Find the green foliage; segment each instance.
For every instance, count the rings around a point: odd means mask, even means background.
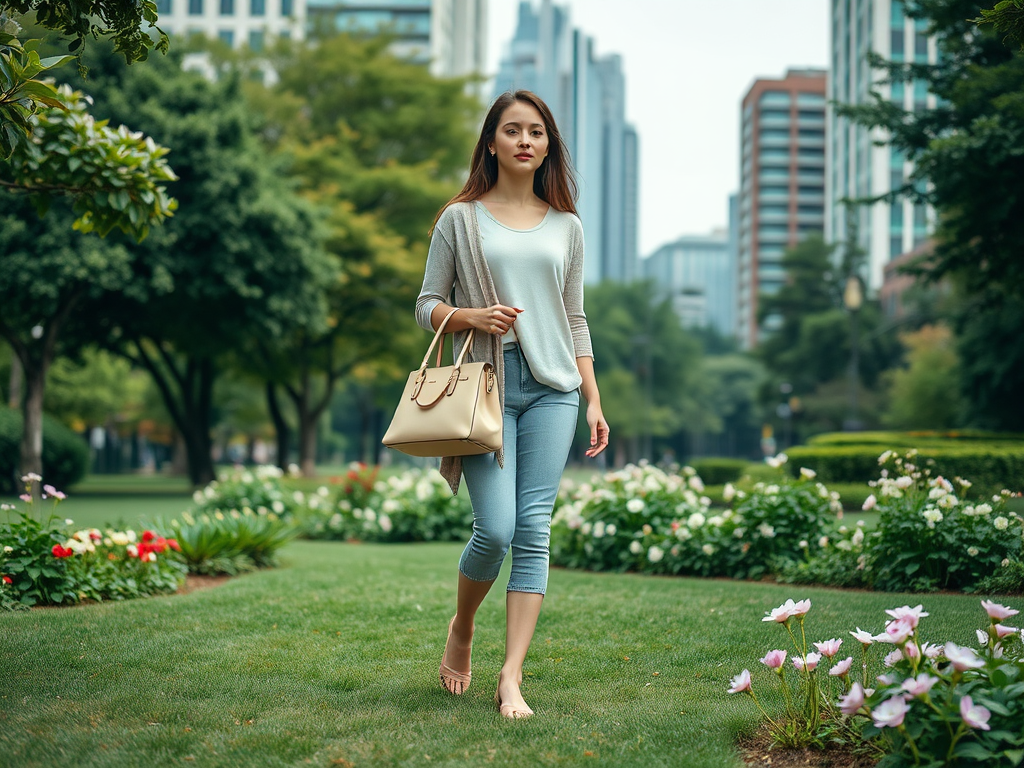
[[[1019,445],[1024,438],[1024,434],[963,429],[965,430],[915,430],[903,432],[885,431],[839,432],[824,433],[813,436],[808,440],[808,444],[814,446],[877,446],[879,451],[888,448],[945,447],[952,445],[970,445],[975,443],[996,444],[1008,446]]]
[[[963,406],[959,397],[958,361],[949,329],[939,326],[926,326],[915,332],[902,335],[901,340],[907,350],[907,367],[892,371],[890,382],[890,406],[882,420],[891,427],[906,429],[923,428],[945,429],[957,426],[960,422]]]
[[[564,484],[552,520],[551,561],[567,567],[742,578],[756,578],[778,571],[788,562],[802,558],[808,540],[817,540],[827,527],[837,501],[823,485],[806,482],[772,484],[758,483],[749,495],[727,486],[727,502],[736,501],[735,509],[714,514],[700,477],[688,466],[678,475],[641,463],[579,485]]]
[[[947,477],[969,478],[975,484],[971,493],[984,495],[998,492],[1005,488],[1018,491],[1024,476],[1024,447],[1011,443],[975,441],[951,441],[944,444],[940,442],[921,444],[919,461],[934,473]],[[793,467],[803,466],[815,470],[824,482],[867,482],[876,476],[881,445],[877,445],[814,445],[793,447],[788,453]]]
[[[446,482],[436,470],[409,470],[381,481],[375,481],[376,471],[357,465],[350,468],[347,480],[336,502],[325,507],[319,505],[301,513],[300,524],[304,537],[317,539],[356,540],[386,542],[459,541],[468,539],[472,531],[473,513],[467,495],[453,497]]]
[[[73,38],[67,50],[81,55],[86,38],[110,37],[115,51],[122,55],[127,63],[147,60],[151,48],[166,53],[169,42],[166,34],[156,26],[158,15],[155,0],[94,0],[84,3],[73,0],[4,0],[0,10],[5,11],[9,9],[21,14],[34,13],[36,23],[48,29],[59,31],[65,37]]]
[[[1005,35],[1005,42],[1019,44],[1024,53],[1024,0],[1001,0],[991,9],[981,9],[982,16],[973,20],[979,24],[992,24],[998,32]]]
[[[44,416],[42,457],[44,476],[57,487],[66,488],[81,480],[88,468],[89,451],[84,439],[52,417]],[[18,486],[16,479],[20,462],[20,443],[23,425],[22,415],[17,411],[0,406],[0,493],[13,493]]]
[[[11,191],[32,193],[34,203],[40,214],[47,212],[53,195],[72,195],[75,199],[75,229],[105,236],[115,227],[139,240],[146,238],[151,226],[172,215],[178,203],[167,195],[165,185],[177,178],[164,159],[169,151],[152,140],[121,125],[115,130],[104,120],[94,120],[87,110],[87,97],[62,85],[58,90],[61,106],[38,111],[29,118],[30,140],[22,149],[0,163],[0,186]]]
[[[151,383],[142,371],[133,370],[128,362],[103,350],[87,349],[74,358],[69,356],[56,359],[48,372],[43,409],[66,424],[89,425],[102,425],[113,415],[120,425],[131,424],[144,415],[151,417],[156,409],[147,406]],[[165,420],[164,414],[157,414]]]
[[[11,519],[12,509],[8,509],[6,523],[0,526],[0,572],[12,579],[11,589],[19,602],[25,605],[74,603],[78,598],[70,577],[65,559],[54,557],[53,548],[64,544],[66,537],[62,528],[63,522],[50,518],[43,523],[30,513],[17,512]]]
[[[693,460],[690,464],[702,480],[710,485],[719,485],[739,481],[750,462],[742,459],[710,457]]]
[[[1024,412],[1017,406],[1024,374],[1024,313],[1017,299],[1024,272],[1018,245],[1024,238],[1024,199],[1019,182],[1024,169],[1024,51],[1007,48],[999,31],[974,24],[980,9],[977,0],[918,0],[906,4],[907,11],[930,26],[938,47],[938,64],[926,65],[872,59],[872,64],[884,69],[890,82],[924,82],[940,102],[935,109],[907,112],[879,96],[870,105],[839,107],[839,113],[865,126],[882,128],[890,145],[913,163],[914,170],[904,189],[895,192],[934,206],[938,213],[935,250],[913,267],[930,280],[948,279],[961,298],[954,322],[962,368],[962,387],[973,424],[1024,431]],[[1020,12],[1003,4],[1003,11]]]
[[[31,40],[23,44],[18,39],[21,26],[6,14],[6,3],[0,9],[0,161],[8,159],[16,149],[25,148],[33,128],[32,118],[38,110],[50,107],[63,108],[63,104],[53,84],[36,79],[41,73],[65,63],[71,56],[57,56],[41,58],[36,50],[39,41]]]
[[[141,538],[132,530],[125,531],[89,529],[73,533],[66,544],[79,550],[66,560],[68,578],[78,600],[123,600],[177,592],[183,583],[187,569],[174,555],[175,541],[172,546],[153,538],[152,532],[144,531]],[[157,546],[146,546],[147,539]]]

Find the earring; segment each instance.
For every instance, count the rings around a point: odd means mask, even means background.
[[[492,150],[491,148],[490,153],[493,157],[496,153],[497,152],[493,149]]]

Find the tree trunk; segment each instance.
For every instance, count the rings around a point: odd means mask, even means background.
[[[45,387],[46,365],[45,361],[38,366],[34,366],[25,372],[26,394],[22,407],[23,419],[23,429],[21,443],[21,475],[32,473],[42,476],[43,402]],[[33,483],[33,495],[38,495],[39,483]]]
[[[277,466],[286,471],[288,466],[290,435],[291,430],[283,415],[278,398],[276,385],[270,381],[266,382],[266,397],[268,409],[274,425],[276,448],[276,460]]]
[[[299,441],[300,467],[304,477],[313,477],[317,474],[315,465],[317,441],[317,425],[319,418],[306,414],[300,418],[299,431]]]
[[[304,477],[315,477],[315,467],[317,440],[317,426],[332,397],[336,379],[333,373],[328,374],[322,398],[314,404],[312,393],[312,378],[308,370],[304,370],[301,379],[301,387],[298,391],[288,386],[286,390],[293,402],[297,414],[299,437],[299,464]]]
[[[11,409],[19,409],[22,403],[23,373],[23,367],[20,360],[16,354],[13,354],[11,360],[10,385],[9,384],[8,404]]]

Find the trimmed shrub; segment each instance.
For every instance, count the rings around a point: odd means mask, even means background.
[[[920,448],[925,445],[947,445],[951,442],[959,444],[977,442],[1008,444],[1019,444],[1024,442],[1024,434],[992,432],[977,430],[959,430],[939,431],[924,430],[903,432],[889,431],[841,432],[824,433],[808,438],[808,444],[817,446],[832,445],[871,445],[886,448]]]
[[[56,419],[44,414],[43,427],[43,475],[48,482],[60,488],[68,488],[83,478],[88,468],[89,450],[85,440]],[[14,494],[20,486],[17,476],[20,463],[20,445],[23,421],[21,413],[13,409],[0,407],[0,494]]]
[[[707,485],[723,485],[727,483],[738,481],[743,475],[750,462],[743,459],[716,457],[694,459],[690,465]]]
[[[987,495],[1007,488],[1015,492],[1024,488],[1024,444],[974,442],[961,444],[949,442],[943,445],[922,445],[918,450],[918,460],[921,466],[929,468],[933,474],[951,478],[959,477],[970,478],[974,486],[971,495]],[[841,445],[823,446],[811,445],[794,447],[788,451],[790,470],[796,473],[801,466],[815,470],[822,481],[843,483],[868,482],[876,476],[879,468],[880,445]]]

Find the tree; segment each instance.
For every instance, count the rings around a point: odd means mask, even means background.
[[[176,55],[151,61],[145,68],[129,67],[111,57],[87,59],[96,95],[95,113],[119,119],[131,114],[140,127],[160,136],[171,150],[180,179],[171,189],[181,203],[176,217],[141,244],[129,246],[136,257],[132,286],[109,303],[103,323],[107,345],[151,373],[187,449],[189,477],[194,484],[204,484],[215,478],[211,458],[214,386],[218,375],[240,351],[254,348],[256,339],[277,339],[297,327],[322,327],[325,323],[324,289],[336,279],[336,268],[324,257],[320,216],[296,196],[278,163],[256,140],[257,119],[243,97],[238,79],[231,76],[213,84],[196,74],[182,71]]]
[[[998,32],[1004,34],[1007,42],[1019,44],[1024,53],[1024,0],[1002,0],[992,9],[982,9],[980,18],[973,19],[976,23],[983,24],[991,23]]]
[[[947,429],[959,426],[963,408],[959,390],[958,373],[958,362],[951,331],[943,326],[925,326],[919,330],[902,335],[901,339],[907,350],[907,367],[895,369],[891,374],[889,408],[883,420],[887,425],[899,429]]]
[[[914,172],[904,188],[894,192],[934,206],[938,214],[935,252],[916,266],[916,272],[933,281],[947,279],[955,286],[961,306],[953,321],[963,373],[962,383],[973,423],[1013,430],[1024,430],[1024,412],[1019,407],[1019,394],[1024,388],[1024,317],[1017,310],[1024,271],[1019,245],[1024,239],[1024,191],[1019,183],[1024,174],[1024,51],[1006,47],[998,30],[975,25],[981,6],[968,0],[917,0],[906,4],[907,14],[927,21],[941,53],[937,65],[894,63],[873,56],[872,65],[883,70],[890,82],[924,81],[940,101],[935,109],[909,113],[876,95],[872,104],[840,107],[840,113],[863,125],[884,128],[890,144],[914,162]],[[1014,14],[1020,3],[1002,4],[996,8]]]
[[[312,45],[283,46],[272,58],[280,79],[268,93],[250,81],[254,102],[264,107],[268,119],[262,133],[268,146],[291,157],[290,172],[305,197],[327,213],[328,236],[325,244],[341,274],[328,293],[329,317],[323,328],[299,327],[277,341],[260,339],[253,360],[267,381],[268,406],[278,433],[279,461],[285,462],[289,428],[280,393],[291,402],[297,424],[300,465],[307,475],[314,473],[317,426],[332,399],[337,383],[360,368],[404,377],[420,336],[413,321],[412,307],[421,281],[429,228],[437,209],[455,193],[472,146],[474,125],[481,105],[465,94],[465,79],[437,80],[426,68],[391,55],[386,38],[362,39],[343,35]],[[399,356],[405,365],[388,364]]]
[[[107,182],[118,189],[107,194],[111,202],[98,207],[87,196],[76,203],[77,217],[62,203],[55,218],[44,226],[36,212],[51,201],[0,190],[0,209],[6,222],[0,229],[0,302],[5,308],[0,320],[0,334],[7,340],[19,361],[25,382],[21,472],[42,472],[42,411],[47,372],[60,351],[62,334],[78,319],[85,303],[107,292],[120,290],[128,280],[130,258],[125,249],[74,235],[73,230],[106,232],[115,225],[136,236],[144,236],[151,222],[163,220],[174,208],[162,185],[175,177],[164,160],[166,150],[149,139],[121,128],[116,131],[87,117],[83,96],[62,87],[63,108],[46,110],[30,117],[34,135],[24,155],[0,163],[0,174],[10,172],[15,181],[7,184],[0,176],[0,188],[20,188],[18,180],[40,173],[41,166],[50,168],[41,174],[73,181],[75,175],[109,175]],[[108,152],[119,159],[100,170],[106,160],[100,159]]]

